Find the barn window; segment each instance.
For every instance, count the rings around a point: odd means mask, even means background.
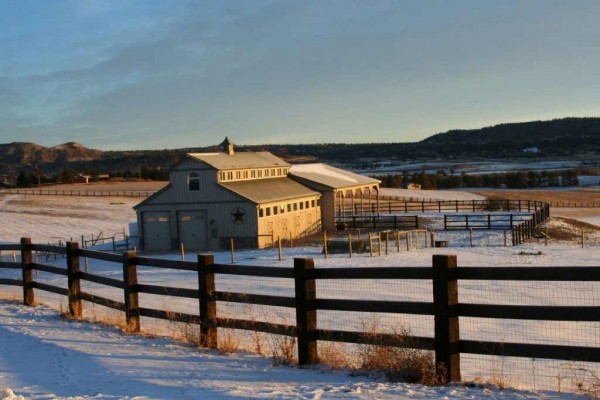
[[[190,173],[188,176],[188,187],[189,191],[199,191],[200,187],[200,179],[197,173]]]
[[[287,206],[287,212],[291,212],[292,211],[292,207],[291,203],[288,203]]]
[[[276,215],[277,215],[279,210],[277,206],[274,206],[273,209],[273,214]]]
[[[272,208],[268,207],[264,210],[266,210],[266,216],[270,216],[271,214],[271,209]]]
[[[315,200],[311,200],[311,207],[313,207],[314,209],[315,205]]]
[[[264,216],[264,212],[262,208],[260,208],[259,211],[259,217],[263,217]]]

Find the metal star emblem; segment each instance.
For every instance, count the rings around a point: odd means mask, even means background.
[[[235,223],[243,223],[246,213],[241,210],[240,208],[236,208],[231,214],[232,221]]]

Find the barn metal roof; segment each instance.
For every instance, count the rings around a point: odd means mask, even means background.
[[[188,153],[187,155],[192,158],[206,163],[219,170],[228,170],[237,169],[256,168],[279,167],[289,167],[290,164],[268,152],[241,152],[231,155],[224,153]]]
[[[264,179],[245,181],[224,182],[220,184],[226,188],[258,204],[267,203],[275,201],[280,201],[309,196],[322,196],[319,192],[314,191],[289,178],[271,178],[269,179]]]
[[[303,164],[293,165],[290,170],[290,174],[303,180],[313,182],[319,185],[335,189],[352,187],[379,184],[379,180],[321,163],[314,163],[312,164]]]

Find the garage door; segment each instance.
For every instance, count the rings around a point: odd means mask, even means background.
[[[143,230],[144,250],[166,250],[171,249],[170,227],[169,218],[169,212],[143,212]]]
[[[206,212],[203,210],[195,210],[191,211],[178,211],[178,221],[179,241],[183,244],[185,249],[190,250],[207,250],[207,233]]]

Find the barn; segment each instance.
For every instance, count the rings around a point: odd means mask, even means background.
[[[237,247],[256,247],[261,248],[273,245],[277,239],[293,239],[321,231],[335,229],[337,223],[353,215],[362,215],[371,213],[371,206],[378,198],[379,181],[374,179],[323,164],[292,165],[268,152],[235,152],[233,143],[227,139],[220,145],[224,151],[212,153],[189,153],[170,169],[168,185],[134,207],[137,216],[140,247],[145,250],[166,250],[175,249],[182,245],[188,250],[214,250],[227,248],[232,238]]]
[[[221,145],[227,151],[214,153],[189,153],[169,170],[169,184],[134,207],[137,216],[140,247],[145,250],[166,250],[178,248],[182,244],[188,250],[213,250],[226,248],[232,238],[238,247],[268,247],[279,237],[288,239],[304,236],[321,230],[321,193],[299,183],[288,176],[291,165],[268,152],[235,152],[233,143],[226,139]]]

